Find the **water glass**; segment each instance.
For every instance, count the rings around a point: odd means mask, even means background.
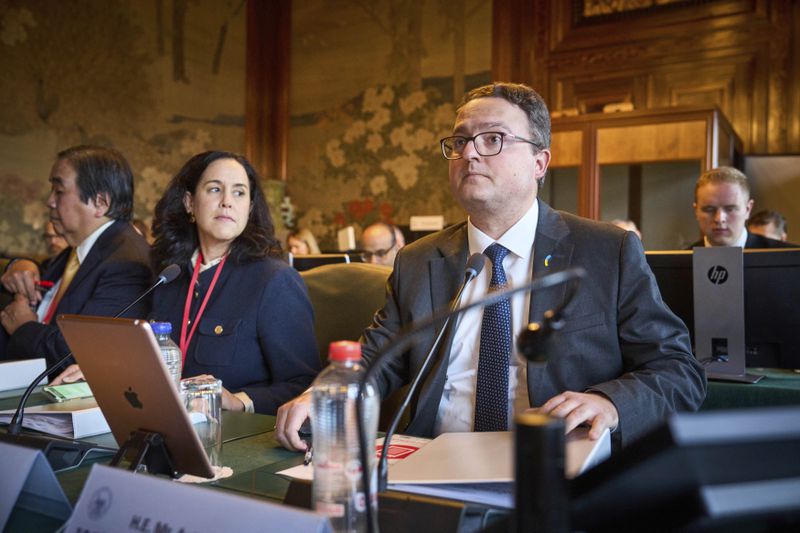
[[[195,429],[206,452],[211,465],[217,470],[222,466],[221,458],[222,446],[222,384],[221,380],[206,376],[183,379],[180,383],[180,392],[185,406],[190,415]]]

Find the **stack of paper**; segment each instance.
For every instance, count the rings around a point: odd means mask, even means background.
[[[46,362],[44,358],[35,359],[7,361],[0,363],[0,391],[20,389],[27,387],[34,379],[37,376],[45,370],[46,366]],[[41,384],[46,384],[46,378]]]
[[[390,446],[389,459],[389,489],[394,490],[484,504],[495,507],[512,508],[514,493],[513,483],[514,441],[512,432],[474,432],[470,433],[445,433],[433,440],[402,435],[395,435]],[[608,430],[597,440],[589,440],[588,429],[578,428],[567,435],[565,475],[568,479],[577,476],[610,456],[610,436]],[[277,473],[294,479],[313,480],[313,466],[299,465]],[[377,454],[382,449],[383,438],[376,440]]]
[[[94,398],[87,398],[29,407],[25,409],[22,427],[71,439],[78,439],[110,432],[110,429],[103,415]],[[15,410],[0,411],[0,423],[9,423]]]
[[[477,433],[446,433],[441,435],[413,456],[394,465],[389,470],[389,489],[486,504],[498,507],[513,508],[514,450],[513,432],[481,432]],[[565,476],[571,479],[610,456],[610,436],[607,430],[599,440],[589,440],[588,429],[578,428],[567,435]]]

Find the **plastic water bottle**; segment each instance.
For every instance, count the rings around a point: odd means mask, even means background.
[[[340,341],[329,344],[329,366],[319,374],[312,386],[311,422],[313,439],[313,469],[312,500],[314,510],[329,517],[334,530],[338,533],[351,533],[367,531],[366,501],[362,479],[362,466],[360,460],[356,404],[358,385],[366,370],[361,360],[361,348],[359,343],[350,341]],[[377,515],[375,441],[379,411],[379,399],[373,384],[366,384],[364,410],[367,434],[370,480],[370,500],[373,504],[373,520],[377,527]]]
[[[183,361],[181,352],[179,347],[171,338],[172,325],[168,322],[152,322],[151,327],[157,339],[164,360],[177,390],[180,390],[180,385]]]

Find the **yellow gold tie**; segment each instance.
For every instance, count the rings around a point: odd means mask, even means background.
[[[45,322],[49,323],[55,310],[67,288],[74,277],[80,265],[75,248],[73,248],[68,258],[67,263],[61,278],[59,288],[49,308]]]

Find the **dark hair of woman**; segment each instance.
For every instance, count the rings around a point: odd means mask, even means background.
[[[156,206],[152,231],[155,239],[152,251],[153,264],[157,271],[172,263],[185,264],[199,245],[197,230],[184,204],[184,196],[188,192],[194,195],[202,175],[212,162],[222,159],[233,159],[243,167],[248,177],[250,193],[251,208],[247,224],[243,231],[233,242],[229,251],[229,260],[239,264],[269,256],[280,256],[282,251],[280,242],[275,238],[275,231],[271,215],[256,171],[243,156],[231,152],[221,151],[208,151],[192,157],[174,177]]]

